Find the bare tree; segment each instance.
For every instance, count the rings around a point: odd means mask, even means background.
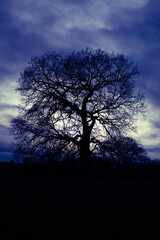
[[[33,151],[44,146],[51,148],[56,146],[68,151],[72,150],[80,155],[80,165],[84,171],[90,170],[90,156],[92,151],[95,151],[97,146],[108,136],[126,131],[130,129],[134,130],[134,122],[138,113],[144,111],[144,97],[135,87],[135,80],[138,75],[138,71],[134,62],[122,55],[110,54],[101,50],[94,50],[87,48],[77,52],[73,52],[67,55],[52,53],[37,57],[33,57],[28,66],[19,78],[19,85],[18,90],[21,94],[23,104],[20,108],[20,115],[11,121],[12,131],[15,136],[17,143],[25,148],[29,146]]]

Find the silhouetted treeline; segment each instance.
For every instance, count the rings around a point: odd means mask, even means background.
[[[39,163],[19,163],[11,162],[7,163],[2,161],[0,164],[0,179],[15,178],[37,179],[42,178],[47,178],[52,179],[56,178],[61,179],[71,179],[71,180],[83,178],[80,171],[80,166],[70,166],[65,164],[65,162],[55,162],[47,164]],[[128,166],[122,165],[114,167],[108,163],[104,163],[97,165],[96,164],[92,166],[92,173],[88,177],[89,179],[96,178],[112,179],[113,178],[142,178],[147,177],[156,178],[160,178],[160,160],[152,160],[151,162],[145,163],[141,163],[137,165]]]

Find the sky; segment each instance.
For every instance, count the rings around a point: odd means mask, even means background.
[[[20,103],[20,94],[14,91],[17,86],[17,80],[32,57],[55,51],[60,52],[64,52],[78,51],[84,48],[89,47],[95,49],[101,49],[111,53],[119,53],[129,57],[137,63],[140,75],[136,83],[137,87],[145,93],[147,105],[147,112],[145,117],[139,116],[137,120],[137,133],[131,134],[136,139],[140,141],[148,152],[148,156],[153,159],[160,158],[160,65],[160,0],[57,0],[26,0],[1,0],[0,15],[0,161],[8,161],[12,159],[12,150],[10,146],[13,139],[9,131],[10,123],[11,119],[18,115],[18,109],[17,107]]]

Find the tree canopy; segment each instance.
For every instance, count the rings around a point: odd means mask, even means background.
[[[135,63],[130,59],[121,55],[106,52],[99,49],[98,50],[86,49],[68,54],[63,54],[51,53],[32,58],[30,62],[21,75],[18,81],[19,87],[16,89],[21,93],[23,103],[20,107],[20,112],[18,117],[13,119],[11,124],[13,133],[17,144],[22,148],[34,151],[44,147],[58,149],[62,151],[73,152],[79,155],[81,160],[81,167],[89,170],[90,164],[90,155],[92,151],[96,151],[98,145],[107,138],[117,134],[121,134],[129,129],[134,130],[134,122],[138,113],[144,111],[144,97],[142,93],[136,90],[135,81],[139,73]]]
[[[149,161],[149,157],[148,157],[146,152],[142,145],[137,141],[130,137],[120,136],[122,135],[118,136],[115,136],[111,138],[104,141],[100,147],[100,152],[104,158],[106,158],[111,161],[114,166],[128,166],[134,164],[143,163]]]

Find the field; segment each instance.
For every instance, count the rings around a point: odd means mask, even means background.
[[[94,240],[109,239],[160,239],[160,183],[160,178],[156,177],[116,177],[107,177],[93,176],[89,179],[81,179],[75,175],[71,176],[52,176],[51,171],[47,174],[42,171],[36,173],[29,171],[2,170],[1,168],[0,187],[0,225],[1,229],[0,233],[1,239],[14,236],[23,238],[28,237],[41,237],[44,239],[66,239],[85,240],[90,239]]]

